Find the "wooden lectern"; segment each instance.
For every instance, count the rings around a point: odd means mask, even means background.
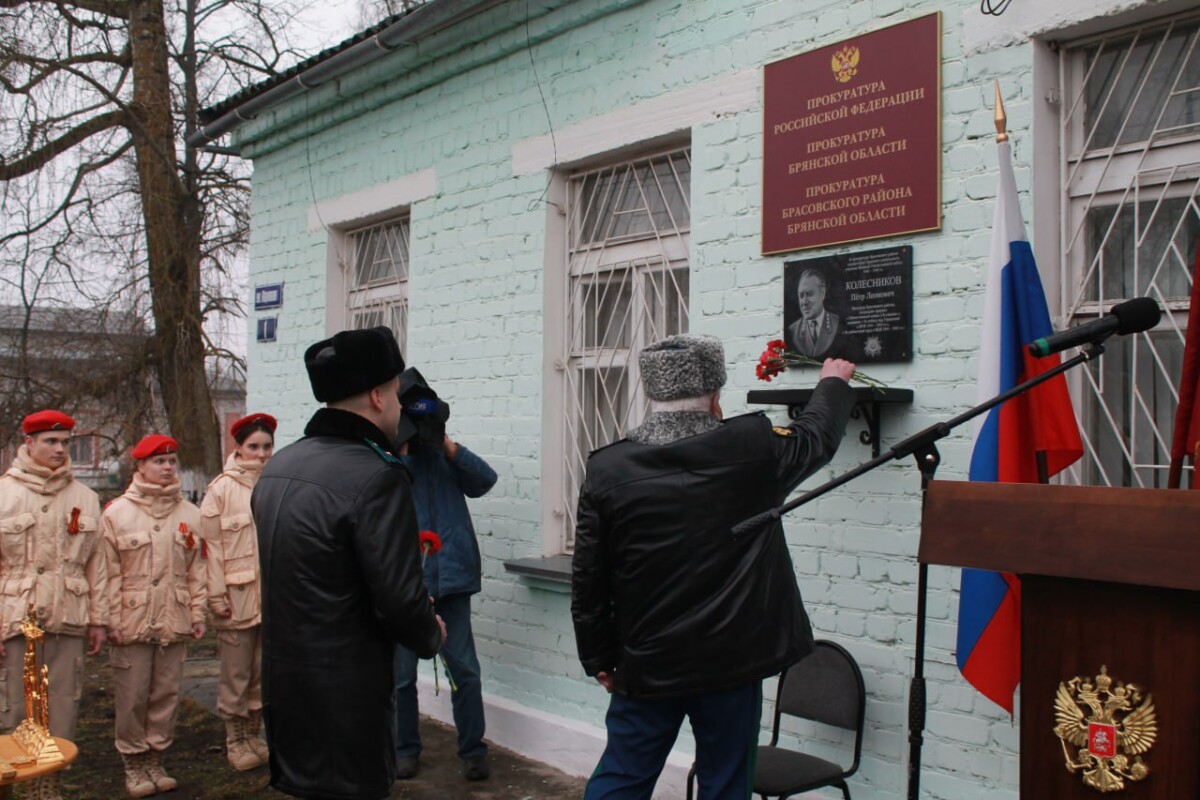
[[[926,493],[919,556],[922,563],[1010,572],[1022,577],[1022,643],[1020,709],[1020,795],[1023,800],[1094,800],[1102,796],[1137,799],[1200,798],[1200,491],[932,481]],[[1060,683],[1077,676],[1096,676],[1104,665],[1113,680],[1135,684],[1152,695],[1157,715],[1157,739],[1143,758],[1149,775],[1112,794],[1102,794],[1066,769],[1062,743],[1055,733],[1055,695]]]

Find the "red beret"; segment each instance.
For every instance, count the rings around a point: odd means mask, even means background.
[[[178,452],[178,443],[172,437],[160,434],[151,434],[146,436],[133,448],[131,455],[136,461],[153,456]]]
[[[44,410],[27,415],[23,420],[22,427],[25,434],[30,434],[52,430],[69,431],[73,429],[75,422],[73,418],[61,412],[54,410]]]
[[[236,438],[240,430],[249,425],[259,424],[267,428],[273,435],[277,427],[277,420],[273,416],[263,413],[254,413],[239,419],[233,423],[230,429],[231,434]]]

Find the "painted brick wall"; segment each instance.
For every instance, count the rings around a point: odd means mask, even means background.
[[[520,2],[459,26],[452,34],[466,41],[491,26],[500,33],[405,75],[400,55],[265,115],[238,134],[255,160],[251,283],[287,282],[277,343],[250,346],[249,407],[278,414],[281,444],[296,438],[314,408],[300,359],[305,345],[325,335],[327,233],[307,230],[309,206],[428,168],[436,169],[437,193],[412,207],[409,357],[452,404],[451,433],[490,462],[501,477],[492,494],[472,504],[484,559],[483,593],[476,598],[476,632],[488,694],[601,726],[607,695],[585,677],[575,659],[568,595],[531,586],[502,569],[505,559],[542,555],[540,464],[541,453],[545,173],[513,176],[512,143],[557,129],[654,97],[668,103],[673,92],[876,28],[943,9],[943,230],[882,243],[914,245],[916,353],[912,363],[874,368],[877,378],[917,390],[913,407],[886,413],[884,435],[890,443],[973,403],[983,279],[996,179],[991,104],[992,80],[999,80],[1006,99],[1027,219],[1032,109],[1031,46],[1021,43],[965,54],[964,19],[978,4],[904,0],[578,0],[514,26],[527,8]],[[890,800],[904,796],[908,681],[913,669],[919,515],[918,474],[908,462],[881,468],[788,520],[787,535],[799,582],[817,635],[847,645],[864,669],[868,692],[866,754],[854,796]],[[760,256],[761,107],[693,126],[691,328],[725,340],[729,371],[725,411],[739,414],[763,343],[781,330],[783,257]],[[963,682],[954,665],[958,572],[934,567],[929,578],[929,716],[924,758],[924,797],[948,799],[1016,797],[1018,730],[1004,714]],[[808,482],[811,487],[870,456],[856,438],[864,423],[855,421],[835,462]],[[967,432],[944,442],[942,477],[963,478],[970,448]],[[846,740],[799,726],[792,729],[805,749],[835,755]],[[783,385],[810,385],[812,376],[791,375]]]

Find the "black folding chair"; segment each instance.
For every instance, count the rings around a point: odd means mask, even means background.
[[[782,674],[779,680],[771,744],[758,747],[753,790],[763,798],[788,798],[794,795],[824,787],[839,787],[846,800],[852,800],[846,780],[859,769],[864,729],[865,709],[865,689],[861,671],[852,656],[840,645],[827,641],[818,641],[814,652]],[[856,732],[853,759],[848,767],[804,753],[778,746],[781,720],[784,714],[810,720]],[[693,799],[695,770],[694,764],[688,776],[687,799]]]

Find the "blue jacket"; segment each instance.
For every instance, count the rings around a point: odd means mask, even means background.
[[[497,481],[497,473],[481,458],[460,444],[455,459],[448,459],[441,448],[424,447],[413,442],[408,456],[402,456],[411,474],[419,527],[421,531],[432,530],[440,537],[442,545],[440,552],[428,554],[425,559],[424,572],[425,584],[431,596],[438,598],[453,594],[474,594],[481,590],[481,565],[479,548],[465,498],[477,498],[487,493]]]

